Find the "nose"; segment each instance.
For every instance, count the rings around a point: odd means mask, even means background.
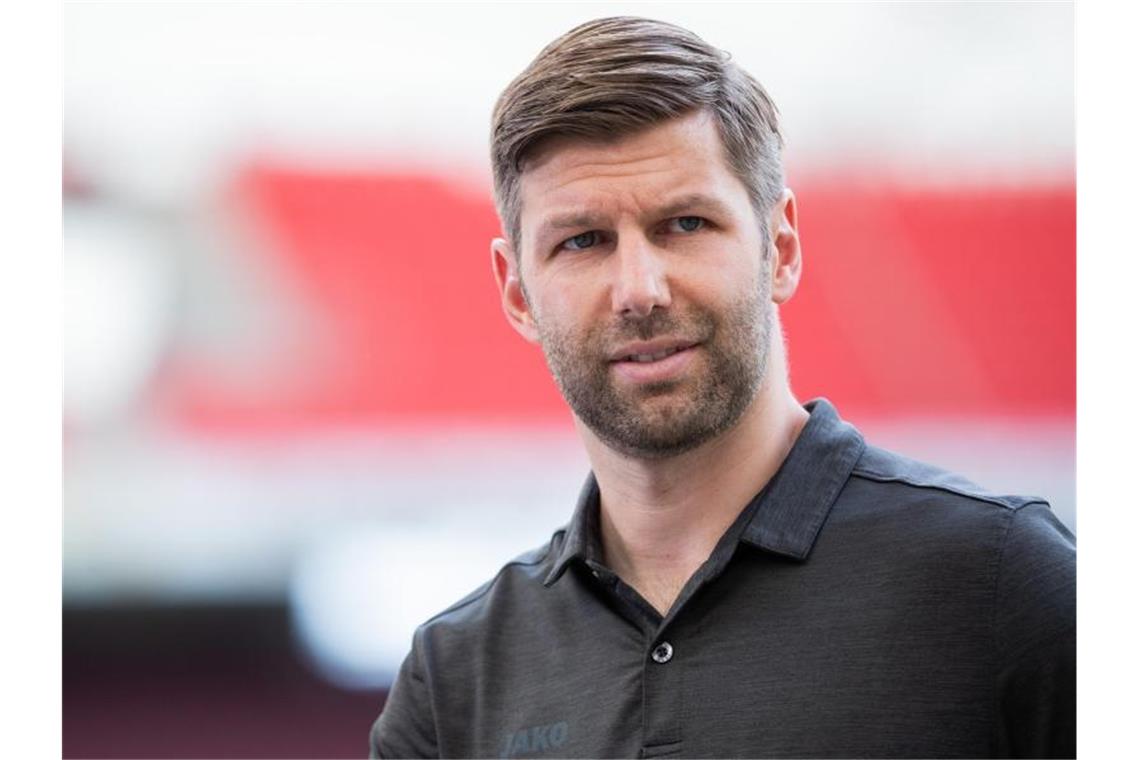
[[[616,267],[612,287],[612,305],[614,312],[624,316],[646,317],[656,307],[667,308],[671,301],[665,262],[662,257],[662,252],[643,236],[625,236],[619,242],[613,258]]]

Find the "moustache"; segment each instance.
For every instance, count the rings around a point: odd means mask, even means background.
[[[710,315],[702,312],[694,312],[690,318],[684,319],[665,310],[654,309],[646,317],[623,317],[606,335],[602,343],[615,348],[631,341],[648,341],[664,336],[675,338],[694,343],[706,342],[715,331],[716,320]]]

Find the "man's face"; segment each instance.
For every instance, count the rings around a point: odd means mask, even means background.
[[[609,144],[562,139],[544,146],[528,163],[521,182],[522,215],[516,278],[521,297],[510,292],[511,265],[497,248],[496,270],[504,290],[504,304],[513,297],[522,333],[540,342],[556,382],[576,415],[608,446],[629,455],[653,459],[677,454],[701,444],[735,425],[756,395],[764,375],[772,327],[768,238],[741,182],[726,166],[716,125],[705,113],[695,113]]]

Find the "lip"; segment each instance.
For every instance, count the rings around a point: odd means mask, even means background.
[[[619,358],[611,359],[611,365],[617,375],[625,381],[637,384],[665,382],[676,379],[687,370],[695,357],[696,351],[700,344],[689,341],[667,340],[658,340],[644,343],[629,344],[613,354]],[[655,361],[639,362],[623,358],[635,354],[648,354],[657,353],[672,348],[680,348],[676,352]]]
[[[686,340],[674,338],[659,338],[651,341],[641,341],[625,344],[609,354],[609,361],[614,362],[622,362],[632,355],[647,354],[655,354],[663,351],[677,349],[687,349],[697,345],[697,341]]]

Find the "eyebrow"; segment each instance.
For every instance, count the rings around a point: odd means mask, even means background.
[[[656,210],[655,215],[665,217],[680,216],[684,211],[695,209],[703,209],[719,215],[726,216],[732,214],[729,206],[718,198],[703,193],[693,193],[681,197]]]
[[[649,214],[654,217],[673,217],[695,209],[705,210],[723,216],[731,215],[731,209],[722,201],[716,197],[701,193],[691,193],[678,198],[652,210]],[[543,221],[538,228],[536,238],[542,240],[554,233],[561,230],[591,228],[604,226],[606,215],[587,212],[572,212],[553,216]]]

